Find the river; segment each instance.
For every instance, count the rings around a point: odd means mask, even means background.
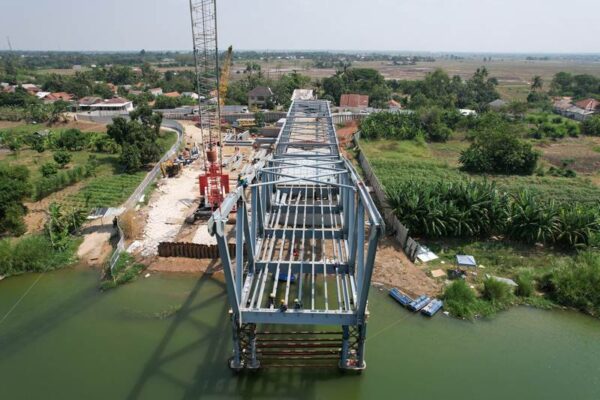
[[[600,400],[600,321],[573,312],[543,311],[521,307],[502,313],[489,321],[465,322],[439,315],[430,320],[403,310],[383,292],[373,289],[370,298],[370,317],[367,347],[367,370],[361,375],[342,375],[336,371],[280,370],[235,376],[227,369],[226,360],[230,353],[230,336],[224,284],[211,278],[186,275],[154,275],[107,293],[97,291],[98,271],[70,269],[41,275],[33,274],[8,279],[0,283],[0,399],[7,399],[253,399],[431,399],[545,399]]]

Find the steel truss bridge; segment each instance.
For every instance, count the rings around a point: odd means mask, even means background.
[[[262,367],[311,367],[337,365],[342,370],[361,370],[365,368],[365,342],[367,331],[367,303],[378,240],[384,229],[382,219],[365,185],[352,166],[340,153],[329,104],[325,101],[293,101],[278,138],[272,156],[258,172],[247,189],[241,187],[227,196],[209,222],[209,230],[217,239],[226,281],[228,298],[231,310],[233,353],[228,365],[234,370],[255,369]],[[226,224],[234,211],[236,215],[235,229]],[[229,254],[228,242],[235,240],[236,254]]]

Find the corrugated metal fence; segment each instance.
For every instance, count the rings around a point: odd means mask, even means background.
[[[388,230],[392,232],[394,237],[399,243],[407,256],[411,261],[415,262],[419,245],[415,240],[410,237],[408,229],[398,220],[388,202],[384,187],[375,174],[372,167],[359,144],[360,133],[357,133],[353,139],[354,143],[358,150],[358,160],[365,175],[366,180],[372,188],[378,203],[382,209],[382,213]]]

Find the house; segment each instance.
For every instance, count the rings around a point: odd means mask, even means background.
[[[133,73],[137,75],[142,75],[143,72],[141,68],[139,67],[133,67],[132,70]]]
[[[82,98],[78,101],[77,108],[81,111],[90,111],[92,105],[102,102],[102,99],[99,97],[90,96]]]
[[[177,98],[181,97],[180,93],[175,91],[176,92],[172,92],[164,93],[163,96],[173,98]]]
[[[199,98],[198,94],[194,92],[184,92],[180,95],[183,97],[189,97],[195,100],[198,100]]]
[[[505,101],[501,99],[496,99],[488,104],[488,105],[491,110],[498,111],[505,107],[508,103]]]
[[[139,96],[143,94],[144,92],[140,90],[129,90],[129,95]]]
[[[113,115],[126,114],[134,110],[133,102],[119,97],[115,97],[111,99],[104,100],[100,102],[90,105],[90,111],[95,112],[101,115]]]
[[[364,109],[368,108],[369,104],[369,95],[351,94],[342,94],[340,101],[340,107],[345,108],[353,108]]]
[[[292,101],[301,100],[313,100],[314,98],[314,91],[309,89],[295,89],[292,95],[291,99]]]
[[[249,108],[265,108],[270,101],[272,101],[273,95],[272,90],[268,87],[262,86],[258,86],[250,91],[248,94],[248,104]]]
[[[53,100],[61,100],[67,102],[68,102],[72,101],[75,97],[74,95],[69,93],[63,92],[52,92],[50,95]]]
[[[31,94],[36,94],[36,93],[41,91],[41,89],[34,84],[22,84],[21,87]]]
[[[579,101],[575,103],[575,107],[576,106],[583,110],[588,111],[597,112],[600,107],[600,102],[595,99],[591,98],[590,98]]]
[[[595,112],[596,111],[589,110],[585,110],[575,105],[569,108],[568,108],[564,114],[565,117],[573,119],[581,122],[592,116]]]
[[[559,97],[554,99],[553,106],[553,110],[557,113],[563,115],[567,110],[573,106],[571,97]]]
[[[159,96],[163,94],[163,90],[160,88],[152,88],[154,89],[150,89],[149,92],[151,94],[155,97]]]
[[[42,100],[44,99],[52,93],[50,92],[40,91],[35,94],[35,95],[38,99]]]

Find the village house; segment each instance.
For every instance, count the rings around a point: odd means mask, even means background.
[[[248,94],[248,104],[249,108],[265,108],[268,103],[272,101],[274,95],[272,91],[269,87],[262,86],[258,86],[252,90]]]
[[[180,95],[183,97],[189,97],[195,100],[198,100],[199,98],[198,94],[194,92],[184,92]]]
[[[102,102],[102,98],[93,96],[89,96],[87,97],[82,98],[78,101],[77,106],[78,110],[83,111],[90,111],[92,105]]]
[[[573,103],[571,97],[563,97],[559,98],[556,98],[553,104],[553,108],[554,112],[565,117],[579,121],[583,121],[590,117],[596,113],[600,112],[600,102],[594,99],[589,98]]]
[[[107,115],[115,115],[126,114],[134,110],[133,102],[119,97],[115,97],[111,99],[104,100],[100,102],[90,105],[90,111],[98,113],[100,115],[106,116]]]
[[[177,98],[181,97],[180,93],[175,91],[176,92],[172,92],[164,93],[163,96],[173,98]]]
[[[149,93],[153,95],[155,97],[159,96],[163,94],[163,92],[162,88],[152,88],[154,89],[149,89]]]

